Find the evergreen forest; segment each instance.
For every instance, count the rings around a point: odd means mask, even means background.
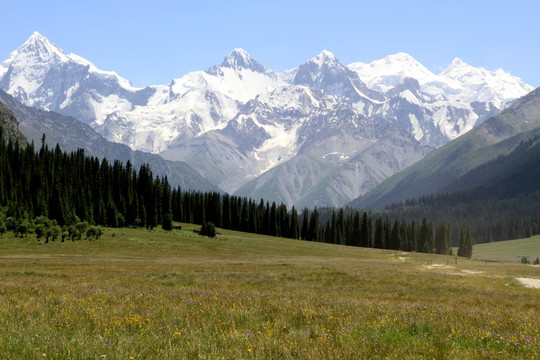
[[[22,237],[33,232],[40,238],[81,238],[83,232],[90,239],[100,237],[96,225],[115,227],[131,226],[152,229],[158,226],[164,230],[173,230],[173,221],[202,224],[203,234],[216,235],[214,230],[208,230],[207,224],[221,228],[268,235],[345,245],[446,254],[451,253],[451,246],[459,246],[458,255],[471,257],[473,243],[529,236],[540,232],[540,217],[527,217],[515,209],[523,208],[530,214],[540,202],[528,192],[521,198],[496,198],[484,195],[496,193],[490,189],[476,188],[457,193],[427,197],[392,206],[382,211],[363,211],[356,209],[288,209],[286,205],[266,202],[215,192],[183,191],[180,187],[172,188],[166,177],[154,176],[148,163],[135,170],[129,161],[125,164],[87,156],[82,149],[69,153],[57,146],[51,150],[46,144],[44,135],[39,151],[33,144],[25,144],[16,139],[0,142],[0,233],[11,230]],[[486,208],[494,209],[497,215],[484,213]],[[510,211],[516,215],[504,218]]]

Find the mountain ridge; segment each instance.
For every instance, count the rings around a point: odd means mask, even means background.
[[[494,116],[471,131],[435,150],[420,161],[403,171],[388,178],[372,191],[350,203],[354,207],[373,207],[378,208],[405,200],[436,193],[444,188],[448,192],[450,184],[469,171],[508,152],[529,136],[529,132],[540,128],[540,88],[537,88],[517,101],[498,115]]]
[[[39,48],[25,43],[1,64],[0,87],[27,104],[71,116],[88,123],[108,140],[128,145],[131,149],[160,154],[167,159],[186,161],[215,185],[229,192],[234,192],[263,173],[294,159],[309,148],[310,154],[329,166],[332,173],[342,173],[338,168],[367,166],[366,172],[385,176],[368,179],[355,175],[350,186],[342,179],[332,186],[330,177],[318,178],[314,175],[310,182],[328,190],[321,192],[321,198],[336,199],[323,204],[331,206],[343,205],[341,194],[355,195],[371,188],[378,182],[416,161],[427,153],[422,147],[435,148],[468,131],[508,105],[503,94],[494,102],[486,102],[479,96],[471,98],[475,102],[462,102],[453,92],[467,98],[466,87],[457,75],[455,80],[432,74],[409,55],[400,53],[386,59],[396,64],[387,71],[397,71],[384,92],[369,84],[354,67],[341,64],[335,55],[326,50],[293,69],[281,72],[268,69],[242,49],[235,49],[218,65],[173,79],[170,84],[133,88],[129,82],[112,72],[99,72],[78,56],[65,54],[57,48],[64,63],[39,61]],[[408,133],[406,152],[394,147],[395,154],[385,153],[388,160],[396,156],[404,161],[399,167],[395,161],[390,170],[368,158],[362,158],[356,148],[369,139],[376,142],[388,129],[394,129],[391,137],[400,137],[401,128]],[[473,78],[480,81],[476,89],[492,96],[501,92],[498,86],[507,80],[489,82],[490,76],[501,80],[504,76],[480,70]],[[347,144],[340,149],[329,149],[335,129],[347,127]],[[350,119],[370,119],[377,130],[374,136],[357,132],[358,124]],[[270,200],[281,198],[285,195],[276,190],[261,195]],[[316,128],[324,116],[329,117],[325,134]],[[509,76],[516,89],[527,92],[520,79]],[[289,193],[290,205],[301,199],[300,194]],[[415,79],[413,72],[424,73],[425,78]],[[34,62],[40,71],[28,73]],[[346,165],[340,157],[356,160]],[[319,149],[309,146],[318,143]],[[41,40],[36,34],[34,41]]]

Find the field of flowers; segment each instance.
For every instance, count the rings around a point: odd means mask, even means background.
[[[82,241],[40,245],[34,238],[18,239],[5,235],[0,241],[0,358],[5,359],[362,359],[509,359],[540,359],[540,289],[527,289],[515,281],[516,277],[540,278],[540,268],[521,265],[483,263],[434,255],[402,254],[226,232],[216,239],[203,238],[186,231],[165,232],[127,229],[108,229],[98,242]]]

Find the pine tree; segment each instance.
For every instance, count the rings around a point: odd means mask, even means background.
[[[356,211],[353,218],[353,223],[351,239],[349,240],[348,245],[355,246],[362,246],[363,241],[362,236],[362,227],[361,222],[360,215],[359,211]]]
[[[298,239],[299,237],[299,228],[298,215],[296,210],[294,206],[293,206],[291,210],[291,214],[290,219],[291,217],[290,230],[290,235],[289,237],[293,239]]]
[[[435,252],[438,254],[448,254],[449,249],[448,246],[448,226],[443,222],[438,225],[436,232],[435,243]]]
[[[371,237],[371,224],[370,224],[368,216],[366,212],[364,212],[363,215],[362,219],[361,234],[361,241],[362,239],[361,246],[364,247],[370,247],[372,242]]]
[[[429,253],[433,251],[434,246],[433,235],[432,224],[427,222],[426,218],[423,218],[422,224],[420,228],[419,240],[418,247],[418,251]]]
[[[308,220],[309,215],[309,211],[306,207],[302,213],[303,218],[301,231],[301,235],[300,235],[302,240],[307,240],[308,238],[307,233],[308,235],[309,222],[309,218]]]
[[[336,221],[336,244],[339,244],[344,245],[345,243],[344,233],[345,228],[344,223],[344,212],[343,208],[340,208],[338,212],[337,218]]]
[[[376,220],[375,228],[374,243],[374,247],[379,249],[383,249],[385,248],[384,239],[385,238],[382,217],[379,216]]]
[[[399,250],[401,247],[401,226],[399,221],[397,220],[396,219],[392,228],[391,233],[388,249]]]
[[[319,214],[317,208],[315,207],[311,214],[311,217],[309,223],[308,236],[308,240],[313,241],[319,241],[319,226],[320,228],[319,221]]]
[[[460,230],[459,245],[457,255],[459,256],[471,258],[472,256],[473,247],[473,243],[471,234],[470,229],[469,227],[462,227]]]

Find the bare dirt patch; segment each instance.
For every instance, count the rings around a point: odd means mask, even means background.
[[[536,288],[540,289],[540,279],[528,278],[515,278],[526,287],[529,288]]]
[[[440,264],[433,264],[429,265],[423,265],[424,268],[431,269],[454,269],[454,267],[448,265]]]
[[[468,270],[462,270],[462,272],[469,274],[475,275],[484,274],[485,272],[486,271],[482,271]]]

